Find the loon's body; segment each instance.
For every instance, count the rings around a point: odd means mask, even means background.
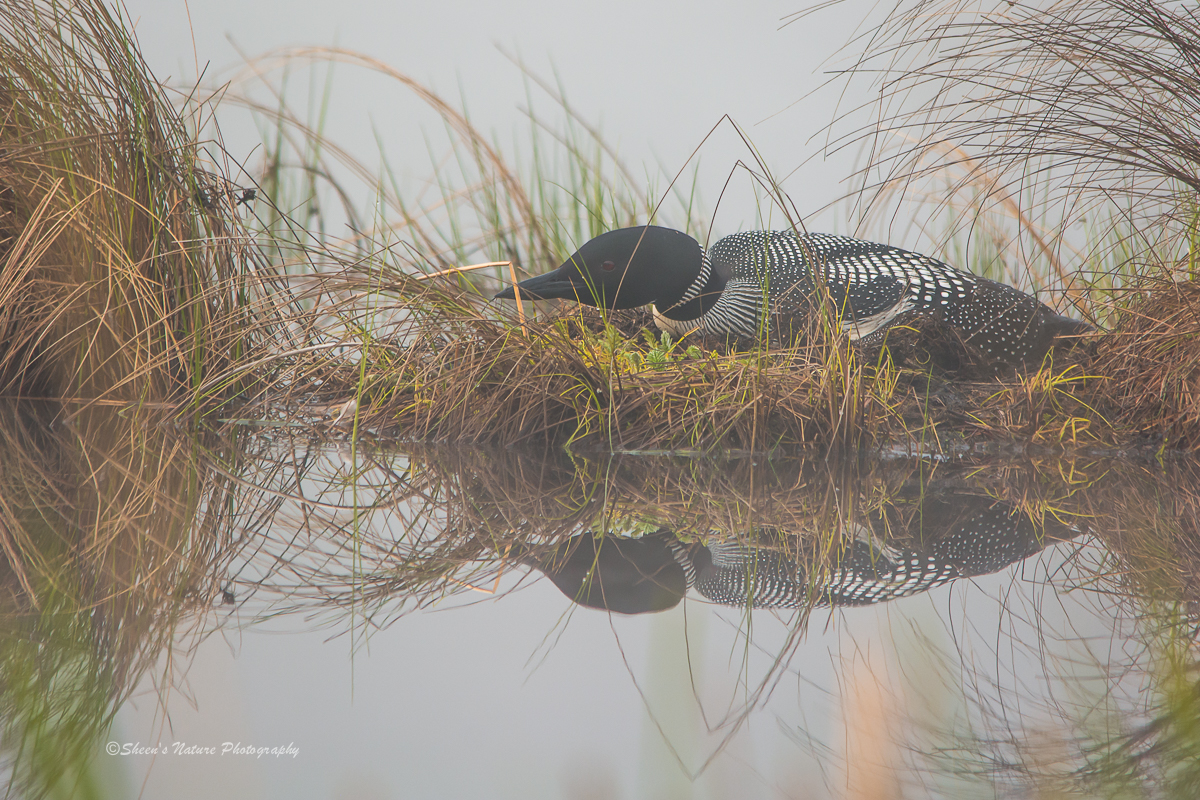
[[[1040,361],[1057,337],[1085,334],[1092,326],[1057,314],[1035,298],[1006,285],[955,268],[935,259],[889,246],[841,236],[774,231],[743,232],[723,238],[706,251],[687,234],[653,225],[615,230],[589,241],[557,270],[517,284],[523,296],[535,299],[565,298],[609,309],[635,308],[653,303],[657,325],[677,335],[697,330],[711,335],[762,338],[778,320],[804,318],[823,285],[839,314],[842,329],[853,341],[874,336],[917,315],[937,315],[990,357],[1016,366]],[[512,288],[497,294],[497,298],[516,298]]]

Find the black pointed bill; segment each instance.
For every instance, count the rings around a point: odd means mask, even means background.
[[[579,301],[583,298],[591,298],[591,293],[585,284],[577,287],[572,278],[581,278],[575,270],[567,271],[569,263],[548,273],[521,281],[517,285],[522,299],[569,299]],[[514,288],[510,286],[495,295],[494,299],[516,300]]]

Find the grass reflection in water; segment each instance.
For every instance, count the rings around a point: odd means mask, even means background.
[[[887,781],[1032,786],[1088,794],[1094,787],[1129,781],[1154,795],[1170,796],[1193,784],[1191,725],[1198,710],[1195,671],[1197,537],[1193,527],[1195,466],[1187,461],[1160,463],[979,460],[967,463],[804,457],[706,459],[632,456],[584,457],[493,449],[385,447],[360,451],[357,466],[337,446],[259,439],[254,485],[235,505],[255,536],[232,568],[241,624],[296,613],[361,637],[425,608],[448,608],[511,592],[544,575],[579,606],[630,614],[687,605],[691,617],[720,602],[748,650],[727,665],[742,681],[734,709],[706,723],[712,750],[685,765],[693,775],[721,753],[782,684],[796,679],[793,660],[809,638],[833,627],[859,643],[842,651],[847,681],[828,701],[848,715],[847,730],[888,731]],[[933,589],[958,579],[938,595],[944,634],[909,631],[904,611],[873,646],[849,608]],[[801,749],[836,765],[841,749],[796,728],[792,733]],[[1072,612],[1110,621],[1105,632],[1073,627]],[[890,661],[859,664],[858,649],[891,652]]]

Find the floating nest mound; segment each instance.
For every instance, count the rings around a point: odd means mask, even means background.
[[[339,409],[339,422],[417,441],[536,443],[605,449],[773,449],[780,446],[875,447],[915,438],[939,448],[945,437],[1044,443],[1115,443],[1116,437],[1089,411],[1093,401],[1072,395],[1091,387],[1045,377],[1039,381],[994,363],[937,317],[914,318],[877,341],[851,343],[818,315],[790,347],[723,340],[693,334],[675,342],[661,335],[646,312],[604,313],[571,305],[537,321],[446,318],[412,327],[413,339],[398,338],[371,351],[364,366],[296,365],[296,374],[320,375],[322,396]],[[1077,366],[1082,353],[1060,353],[1037,374],[1085,374]],[[333,400],[355,398],[353,415]]]

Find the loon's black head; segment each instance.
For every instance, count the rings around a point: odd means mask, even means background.
[[[518,283],[522,298],[537,299],[565,298],[589,305],[611,309],[630,309],[654,303],[661,308],[677,303],[702,271],[703,257],[701,247],[695,239],[681,232],[656,226],[639,226],[611,231],[590,240],[556,270]],[[496,299],[516,299],[511,286],[495,295]]]

